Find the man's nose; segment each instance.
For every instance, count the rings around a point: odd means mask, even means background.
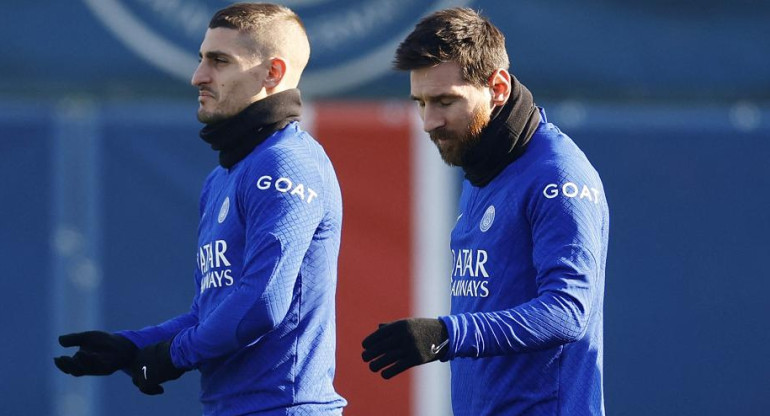
[[[191,80],[191,85],[196,87],[210,82],[210,77],[204,67],[202,63],[200,63],[193,74]]]
[[[446,120],[444,116],[441,112],[434,110],[426,106],[423,115],[423,128],[425,132],[430,132],[438,128],[442,127],[446,124]]]

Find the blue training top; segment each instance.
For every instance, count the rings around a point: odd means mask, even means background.
[[[141,348],[174,337],[170,352],[174,365],[180,368],[198,368],[201,373],[201,400],[205,415],[340,415],[347,402],[334,391],[336,329],[335,322],[335,298],[342,215],[341,193],[333,167],[321,146],[294,122],[270,137],[245,158],[229,169],[216,167],[207,179],[201,193],[195,297],[190,312],[156,326],[121,333]]]
[[[464,182],[459,206],[460,214],[451,236],[453,259],[451,315],[439,317],[448,327],[449,343],[444,360],[451,360],[452,382],[452,404],[455,416],[510,415],[604,415],[602,378],[603,296],[609,224],[608,206],[600,178],[583,153],[572,140],[547,121],[541,109],[541,122],[522,156],[508,166],[486,186],[480,188]]]

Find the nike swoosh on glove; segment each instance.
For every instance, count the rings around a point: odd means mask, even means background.
[[[447,329],[443,322],[438,319],[424,318],[411,318],[382,325],[378,329],[363,340],[362,345],[364,349],[362,357],[365,362],[369,362],[370,371],[377,372],[384,368],[381,374],[383,378],[388,379],[414,366],[423,364],[440,359],[446,353],[448,337]]]
[[[162,342],[141,349],[137,354],[131,366],[132,383],[137,386],[141,392],[150,395],[162,394],[164,390],[160,383],[177,379],[188,370],[177,369],[173,364],[171,359],[170,350],[171,340]]]

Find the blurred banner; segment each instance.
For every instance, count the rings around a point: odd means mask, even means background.
[[[291,6],[304,19],[312,46],[311,60],[301,85],[306,97],[405,97],[408,85],[406,76],[389,70],[395,48],[421,17],[437,9],[452,6],[467,6],[483,11],[505,34],[513,72],[539,97],[707,99],[766,97],[770,89],[770,54],[761,52],[770,36],[770,2],[751,0],[654,1],[634,2],[610,1],[529,0],[512,2],[496,0],[293,0],[277,2]],[[30,2],[3,2],[5,19],[0,29],[4,41],[0,46],[0,94],[49,95],[63,92],[128,97],[193,94],[188,84],[197,60],[198,49],[212,13],[232,2],[220,0],[45,0]]]
[[[449,236],[456,214],[456,181],[452,171],[442,163],[410,104],[385,103],[323,103],[314,107],[310,127],[331,157],[340,180],[343,196],[343,239],[341,247],[338,294],[338,372],[335,385],[350,402],[344,413],[352,415],[446,415],[451,413],[449,406],[449,373],[447,365],[436,362],[387,381],[371,372],[361,358],[361,341],[382,323],[413,316],[437,316],[447,313],[449,306],[449,282],[451,259]]]
[[[418,2],[408,0],[377,0],[355,1],[320,0],[294,0],[279,2],[293,9],[304,20],[312,45],[312,58],[309,69],[303,77],[303,92],[312,96],[332,93],[371,81],[389,71],[388,63],[399,41],[405,37],[419,17],[438,9],[471,3],[467,1],[438,0]],[[198,47],[212,15],[229,2],[218,0],[193,0],[179,1],[157,0],[83,0],[95,17],[132,52],[157,68],[183,81],[188,80],[198,63]]]

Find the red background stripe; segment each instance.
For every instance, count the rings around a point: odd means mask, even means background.
[[[316,106],[314,136],[323,144],[335,167],[341,185],[343,198],[343,229],[337,297],[338,332],[336,388],[349,402],[345,415],[409,415],[411,407],[411,376],[408,372],[386,381],[377,374],[371,373],[361,359],[361,341],[381,323],[409,316],[411,311],[411,256],[412,252],[410,122],[405,104],[359,103],[324,103]]]

